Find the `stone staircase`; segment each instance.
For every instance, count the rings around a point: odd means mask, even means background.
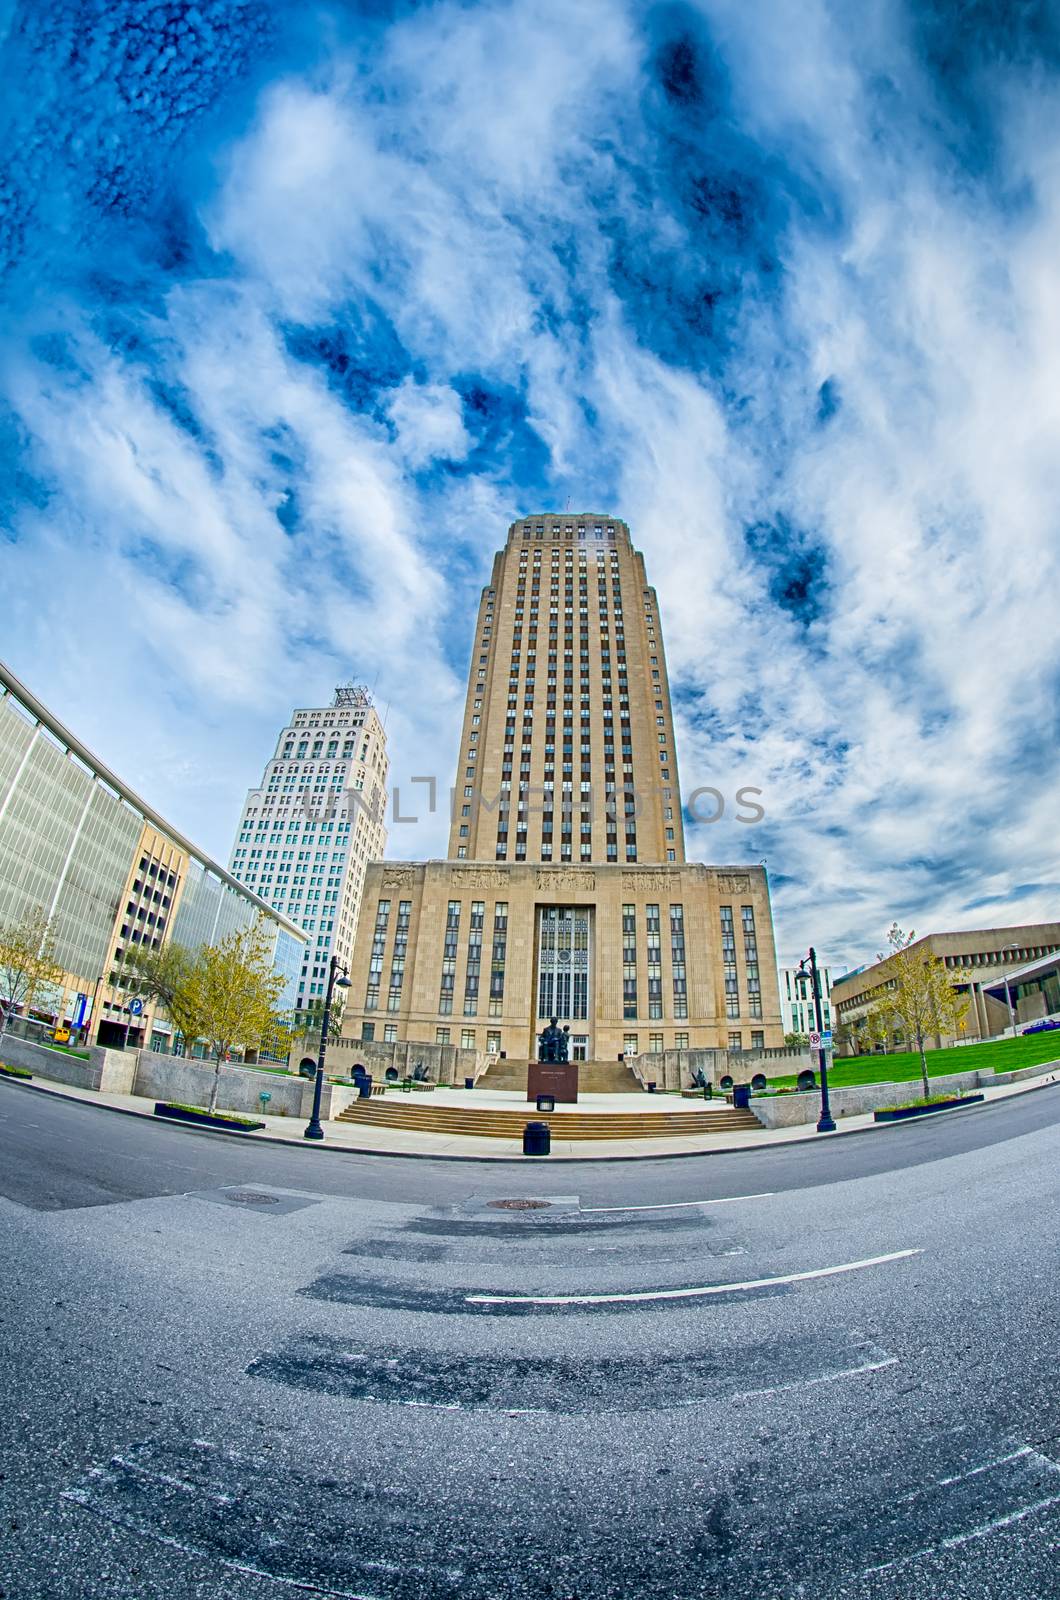
[[[521,1139],[527,1121],[547,1122],[556,1140],[651,1139],[744,1131],[762,1127],[752,1112],[724,1107],[696,1112],[590,1112],[573,1109],[539,1114],[532,1105],[519,1109],[400,1102],[387,1098],[354,1101],[336,1119],[345,1123],[455,1136]]]

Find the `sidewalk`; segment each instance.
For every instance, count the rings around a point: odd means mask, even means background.
[[[193,1131],[219,1137],[283,1143],[352,1154],[474,1160],[525,1160],[519,1140],[419,1132],[329,1121],[324,1123],[325,1140],[319,1145],[304,1141],[305,1120],[267,1115],[259,1118],[267,1125],[263,1133],[234,1135],[199,1129]],[[764,1128],[709,1134],[638,1139],[563,1140],[553,1137],[550,1160],[624,1160],[729,1153],[868,1132],[886,1133],[902,1127],[903,1123],[875,1123],[869,1114],[841,1118],[834,1135],[818,1135],[813,1123],[772,1130]],[[63,1099],[85,1102],[126,1114],[153,1117],[154,1102],[137,1096],[106,1093],[53,1084],[35,1075],[30,1083],[14,1079],[0,1080]],[[984,1089],[984,1104],[990,1104],[1060,1081],[1060,1073],[1052,1072],[1040,1078]],[[600,1110],[602,1122],[608,1111],[589,1102],[624,1102],[607,1109],[628,1110],[633,1102],[638,1110],[645,1111],[644,1095],[580,1097],[584,1109]],[[520,1096],[502,1091],[474,1091],[477,1104],[486,1102],[525,1105]],[[467,1092],[437,1090],[450,1103],[468,1104]],[[701,1101],[675,1103],[672,1115],[680,1115],[679,1104],[686,1110],[701,1109]],[[534,1111],[526,1107],[527,1121],[534,1120]],[[945,1118],[949,1112],[927,1114]]]

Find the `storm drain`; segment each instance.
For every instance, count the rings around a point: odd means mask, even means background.
[[[520,1211],[543,1209],[548,1208],[551,1204],[549,1200],[525,1198],[509,1198],[492,1200],[486,1203],[490,1208],[503,1210]]]
[[[250,1191],[230,1191],[224,1191],[224,1197],[229,1203],[255,1205],[269,1205],[278,1203],[278,1196]]]

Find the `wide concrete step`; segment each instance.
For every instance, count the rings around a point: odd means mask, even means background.
[[[556,1139],[653,1139],[738,1131],[761,1126],[750,1111],[727,1109],[680,1113],[579,1113],[574,1111],[541,1113],[528,1106],[526,1110],[510,1110],[392,1104],[357,1100],[344,1110],[337,1119],[346,1123],[470,1137],[520,1138],[527,1121],[546,1121]]]
[[[579,1091],[583,1093],[642,1093],[641,1086],[631,1068],[619,1063],[597,1062],[578,1062]],[[480,1087],[489,1089],[525,1091],[527,1080],[527,1068],[525,1064],[513,1067],[505,1063],[498,1063],[489,1067],[479,1081]]]

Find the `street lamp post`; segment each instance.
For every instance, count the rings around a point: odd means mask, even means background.
[[[335,986],[348,988],[350,984],[347,969],[340,964],[336,955],[330,957],[328,981],[321,1023],[321,1033],[315,1077],[313,1105],[311,1118],[304,1132],[304,1138],[319,1141],[325,1138],[320,1118],[326,1049],[333,992]]]
[[[819,975],[814,947],[810,947],[807,957],[800,961],[795,981],[802,984],[811,983],[815,1011],[816,1029],[819,1036],[823,1033],[823,1017]],[[826,1050],[823,1041],[818,1052],[821,1086],[821,1112],[816,1129],[820,1133],[836,1131],[836,1125],[830,1110],[827,1076]],[[809,973],[805,970],[808,961]]]
[[[1011,975],[1006,972],[1004,978],[1007,1008],[1009,1013],[1009,1024],[1012,1038],[1016,1038],[1016,1023],[1014,1010],[1011,997],[1010,980]],[[1011,951],[1015,951],[1019,949],[1018,945],[1010,945],[1002,948],[999,954],[1003,956]]]

